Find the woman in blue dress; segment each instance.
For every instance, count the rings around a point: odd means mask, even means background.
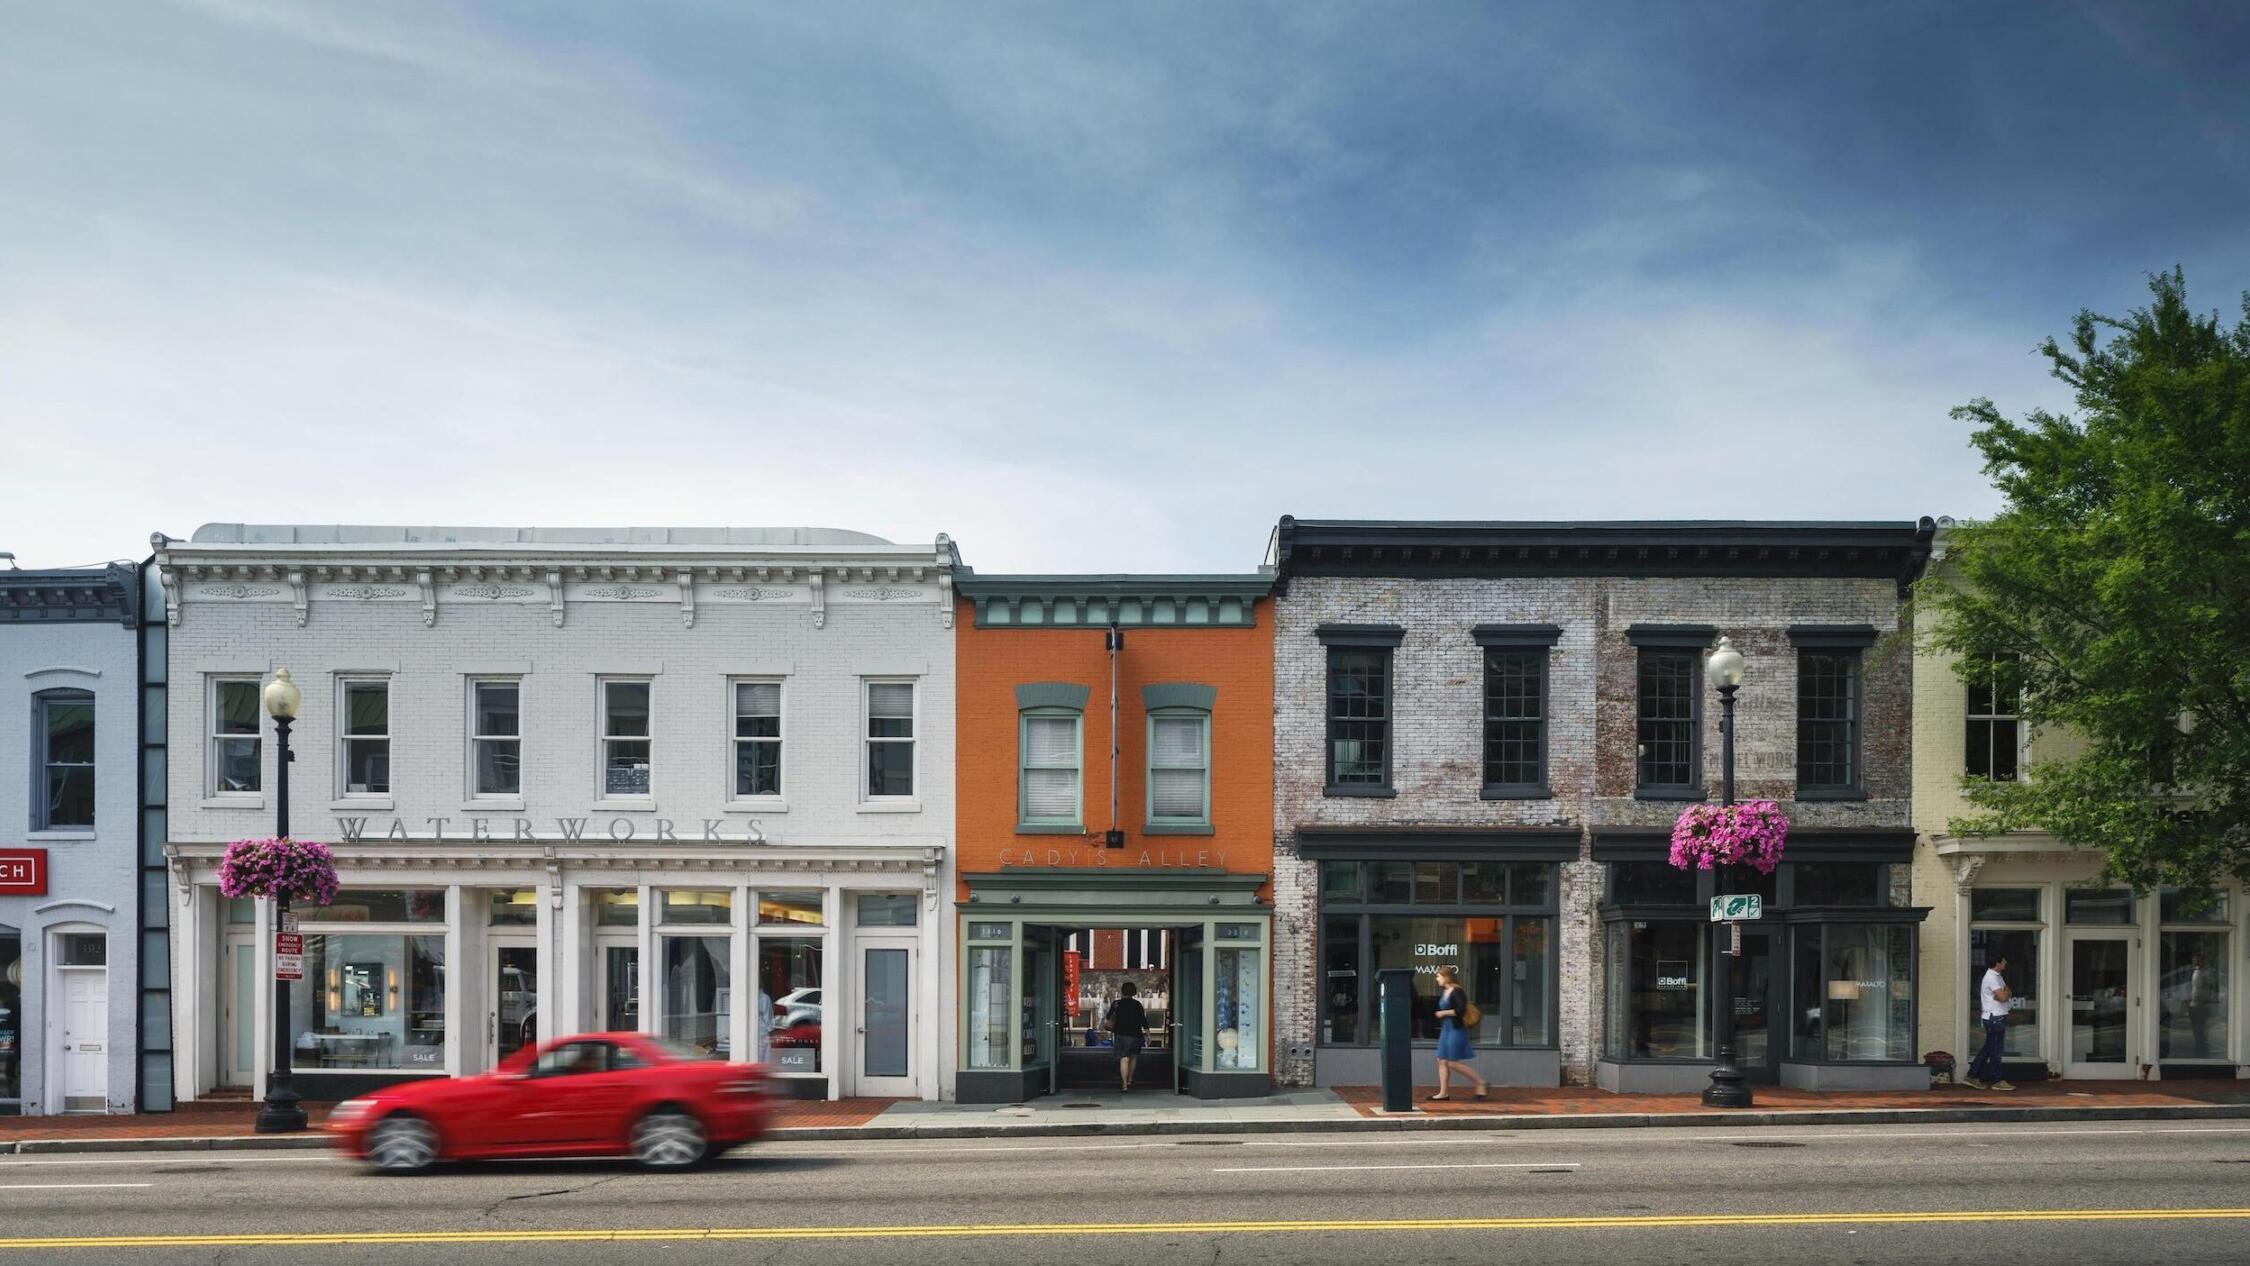
[[[1437,1049],[1437,1092],[1429,1098],[1434,1101],[1449,1100],[1449,1073],[1456,1071],[1475,1084],[1474,1098],[1485,1099],[1487,1085],[1470,1064],[1475,1055],[1465,1023],[1470,1005],[1468,996],[1459,979],[1457,969],[1451,966],[1440,966],[1435,973],[1441,991],[1436,1012],[1440,1027]]]

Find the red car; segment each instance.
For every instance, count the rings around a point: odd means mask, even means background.
[[[542,1156],[628,1155],[653,1168],[685,1168],[749,1140],[764,1130],[770,1109],[770,1088],[763,1067],[722,1062],[684,1044],[640,1033],[616,1032],[575,1036],[520,1051],[492,1072],[467,1077],[402,1083],[337,1105],[324,1124],[342,1150],[386,1171],[412,1173],[441,1160]]]

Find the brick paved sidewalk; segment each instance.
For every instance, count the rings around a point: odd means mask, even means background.
[[[62,1139],[158,1139],[243,1137],[253,1135],[257,1104],[248,1101],[220,1106],[190,1105],[174,1113],[126,1115],[80,1115],[0,1117],[0,1147],[19,1141]],[[847,1127],[864,1125],[896,1101],[877,1098],[830,1101],[786,1100],[777,1104],[776,1128]],[[309,1122],[316,1127],[327,1114],[327,1105],[306,1105]]]
[[[1981,1091],[1958,1085],[1915,1091],[1853,1092],[1815,1092],[1775,1086],[1754,1086],[1756,1108],[1771,1111],[1883,1109],[1932,1109],[2054,1107],[2117,1108],[2250,1103],[2250,1081],[2054,1081],[2020,1086],[2016,1091]],[[1466,1089],[1454,1086],[1447,1101],[1431,1102],[1434,1084],[1415,1087],[1414,1107],[1429,1115],[1491,1116],[1496,1115],[1686,1114],[1725,1113],[1735,1110],[1705,1107],[1697,1094],[1619,1094],[1588,1087],[1537,1089],[1495,1087],[1484,1101],[1473,1100]],[[1382,1099],[1377,1087],[1341,1087],[1336,1092],[1364,1116],[1378,1116]]]

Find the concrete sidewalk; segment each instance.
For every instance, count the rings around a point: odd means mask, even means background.
[[[1693,1095],[1620,1095],[1583,1087],[1495,1090],[1488,1101],[1428,1102],[1430,1087],[1417,1088],[1413,1114],[1384,1115],[1374,1088],[1293,1091],[1255,1099],[1207,1101],[1157,1093],[1072,1092],[1011,1106],[876,1100],[782,1104],[772,1140],[825,1141],[1283,1133],[1333,1133],[1574,1128],[2250,1119],[2250,1081],[2205,1082],[2051,1082],[2010,1093],[1947,1087],[1927,1091],[1827,1094],[1759,1086],[1757,1107],[1745,1110],[1708,1109]],[[0,1154],[323,1147],[323,1135],[260,1136],[250,1132],[254,1104],[222,1113],[207,1110],[133,1117],[59,1117],[0,1119]]]

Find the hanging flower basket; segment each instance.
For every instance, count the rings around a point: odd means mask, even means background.
[[[327,906],[339,891],[333,855],[327,844],[270,837],[230,842],[217,870],[221,894],[230,898],[288,897]]]
[[[1745,865],[1763,874],[1771,874],[1781,861],[1789,826],[1788,820],[1773,800],[1756,800],[1728,807],[1706,803],[1689,806],[1677,820],[1672,835],[1669,863],[1681,869],[1707,869],[1728,865]]]

